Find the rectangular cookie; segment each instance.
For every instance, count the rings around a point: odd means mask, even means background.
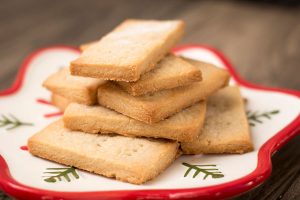
[[[181,143],[181,148],[185,154],[216,153],[244,153],[253,150],[252,142],[250,136],[250,132],[248,123],[245,111],[244,103],[242,98],[238,87],[227,87],[220,90],[216,93],[209,97],[207,103],[207,112],[205,122],[203,129],[200,133],[198,139],[192,142],[185,142]]]
[[[59,120],[49,125],[44,129],[31,137],[28,142],[28,146],[30,153],[36,156],[63,164],[81,169],[108,177],[112,177],[122,181],[137,184],[141,184],[156,177],[170,165],[176,158],[178,151],[178,143],[165,140],[157,140],[151,139],[126,137],[117,135],[108,135],[92,134],[64,129],[63,121]]]
[[[65,127],[71,130],[76,130],[91,133],[115,133],[127,136],[140,136],[156,138],[162,138],[180,141],[192,141],[197,138],[204,121],[206,108],[206,103],[202,101],[178,113],[163,121],[150,125],[131,118],[101,106],[88,106],[75,103],[70,104],[65,111],[63,118]]]
[[[203,79],[201,82],[196,82],[190,85],[166,90],[159,91],[153,94],[135,97],[122,90],[119,86],[112,82],[108,82],[100,86],[98,90],[98,100],[99,104],[112,109],[118,112],[140,121],[151,124],[158,122],[180,111],[185,108],[190,106],[199,101],[204,99],[223,86],[227,85],[229,78],[229,73],[225,70],[221,69],[209,64],[198,61],[187,60],[192,64],[201,70]]]
[[[104,80],[92,78],[75,76],[71,75],[68,68],[64,68],[55,73],[51,75],[43,82],[43,86],[52,92],[56,94],[66,98],[71,101],[88,105],[94,105],[97,101],[97,92],[98,86],[107,82]]]
[[[51,101],[52,105],[56,106],[58,108],[62,111],[64,111],[71,102],[70,100],[66,99],[66,98],[56,94],[52,93],[51,96]]]
[[[181,86],[188,85],[198,81],[201,81],[202,79],[201,71],[196,67],[185,61],[181,58],[171,54],[162,59],[157,65],[154,69],[142,75],[138,81],[134,82],[125,82],[123,81],[117,82],[120,86],[133,96],[137,96],[144,95],[148,93],[153,93],[161,90],[175,88]]]
[[[184,31],[184,25],[183,21],[177,20],[168,20],[164,21],[152,20],[140,20],[131,19],[126,20],[92,46],[83,51],[79,58],[71,62],[70,70],[72,75],[76,75],[120,81],[137,81],[141,75],[155,67],[158,61],[162,59],[179,40],[182,36]]]

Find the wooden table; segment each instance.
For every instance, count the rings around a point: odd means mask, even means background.
[[[143,1],[139,0],[123,1],[110,0],[105,2],[96,0],[84,1],[76,0],[70,1],[48,0],[6,1],[0,0],[0,90],[6,88],[12,83],[22,61],[29,53],[39,48],[51,45],[59,44],[76,45],[96,39],[109,31],[125,18],[144,18],[167,19],[179,18],[185,20],[187,24],[187,31],[182,43],[196,43],[210,45],[222,51],[232,62],[239,73],[249,81],[269,86],[300,90],[300,19],[300,11],[299,6],[282,6],[263,3],[252,3],[248,1],[223,1],[161,0]],[[265,183],[253,190],[241,195],[235,199],[300,199],[300,136],[298,136],[273,156],[273,171],[271,176]],[[9,199],[4,194],[0,192],[0,199]]]

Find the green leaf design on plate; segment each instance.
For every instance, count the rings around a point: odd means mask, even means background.
[[[223,173],[219,171],[220,170],[216,168],[216,165],[195,165],[183,162],[182,165],[186,166],[187,168],[186,173],[185,171],[184,178],[185,176],[186,178],[193,169],[194,173],[192,177],[195,178],[201,173],[205,174],[205,176],[203,178],[204,181],[207,177],[212,176],[210,177],[214,179],[218,178],[222,178],[224,177]]]
[[[21,126],[33,126],[33,124],[32,123],[24,122],[21,121],[13,115],[11,114],[7,115],[3,115],[2,113],[1,118],[3,119],[0,119],[0,128],[2,127],[6,127],[6,130],[11,130]]]
[[[250,126],[255,126],[257,124],[261,124],[263,123],[263,119],[269,119],[269,120],[271,119],[273,115],[279,114],[280,111],[278,110],[271,110],[273,111],[269,111],[260,113],[258,111],[250,112],[252,111],[247,111],[247,116],[249,123]]]
[[[43,173],[45,174],[49,174],[46,176],[42,176],[47,178],[44,179],[44,181],[52,183],[54,183],[58,181],[62,181],[63,180],[62,178],[69,182],[71,181],[71,178],[68,176],[71,175],[75,178],[78,179],[80,178],[76,171],[77,170],[73,167],[62,167],[60,168],[47,168],[48,171]]]

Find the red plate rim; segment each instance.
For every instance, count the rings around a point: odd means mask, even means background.
[[[153,198],[160,199],[179,199],[183,198],[200,199],[221,199],[234,196],[250,190],[263,182],[270,176],[272,169],[271,156],[287,142],[299,133],[300,129],[300,113],[290,124],[289,124],[270,139],[259,149],[258,156],[258,163],[256,169],[249,174],[236,180],[221,184],[199,188],[183,189],[171,189],[149,190],[132,190],[110,191],[76,192],[64,192],[40,189],[27,186],[16,181],[11,175],[7,165],[3,157],[0,154],[0,188],[9,195],[19,199],[89,199],[89,200],[105,198],[106,199],[132,199],[137,198],[142,199],[144,198],[149,199]],[[237,83],[245,87],[253,89],[278,92],[294,96],[300,98],[300,92],[298,91],[267,87],[254,84],[248,82],[243,79],[235,72],[234,68],[225,56],[217,50],[211,47],[203,45],[183,45],[173,49],[174,52],[180,52],[193,49],[204,49],[209,51],[220,59],[220,60],[229,71]],[[29,55],[23,62],[14,82],[11,87],[0,92],[0,96],[7,96],[12,94],[18,92],[22,85],[25,74],[32,60],[34,59],[42,53],[49,50],[65,50],[75,52],[79,52],[79,49],[69,46],[60,45],[43,48],[38,50]]]

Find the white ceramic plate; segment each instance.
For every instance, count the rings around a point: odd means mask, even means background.
[[[271,174],[271,167],[270,156],[281,146],[299,132],[300,122],[299,111],[300,113],[300,92],[267,88],[251,84],[241,79],[235,72],[228,60],[217,51],[209,47],[197,45],[187,45],[174,49],[175,53],[183,56],[208,62],[229,70],[233,77],[230,84],[240,84],[243,97],[248,99],[247,107],[255,151],[241,155],[208,155],[182,156],[157,178],[143,185],[135,185],[122,182],[74,169],[47,169],[51,168],[64,168],[64,166],[32,156],[27,150],[26,145],[28,138],[51,122],[58,119],[61,114],[55,107],[48,103],[51,94],[40,85],[45,78],[70,62],[79,55],[79,51],[73,47],[59,46],[45,48],[33,53],[24,62],[13,86],[5,91],[0,92],[0,126],[0,170],[0,188],[9,194],[20,199],[85,199],[154,198],[158,199],[197,198],[219,199],[233,196],[250,189],[263,182]],[[199,165],[213,165],[225,176],[217,178],[212,176],[205,170],[207,167]],[[45,172],[51,171],[65,172],[66,176],[60,180],[56,177],[47,179]],[[195,168],[187,171],[191,166],[196,166],[201,172],[194,178]],[[26,123],[18,125],[17,121]]]

